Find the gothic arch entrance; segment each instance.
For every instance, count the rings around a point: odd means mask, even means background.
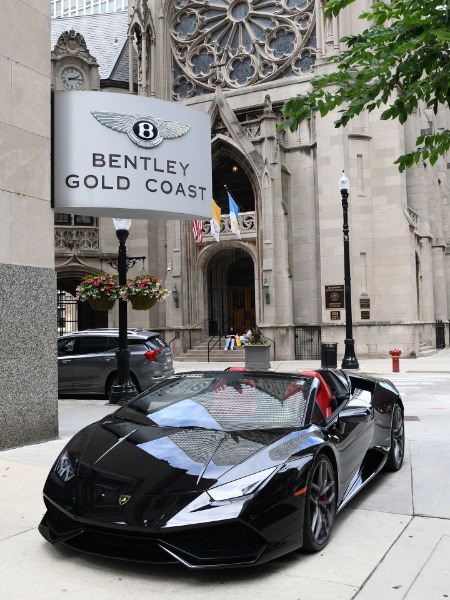
[[[238,333],[243,333],[246,327],[253,327],[256,319],[255,305],[254,266],[253,259],[245,250],[238,248],[230,248],[219,252],[213,256],[207,267],[208,299],[208,314],[210,326],[210,335],[221,334],[231,323]]]
[[[77,273],[66,273],[62,274],[58,274],[57,283],[57,327],[58,335],[62,335],[66,333],[93,328],[103,328],[108,326],[108,313],[105,311],[94,311],[87,302],[77,302],[75,299],[77,286],[81,281],[81,276]]]

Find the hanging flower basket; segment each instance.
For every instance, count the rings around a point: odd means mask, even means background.
[[[155,305],[157,301],[157,297],[130,295],[129,299],[133,309],[136,310],[147,310],[151,309]]]
[[[89,305],[90,305],[93,310],[97,310],[106,311],[110,310],[114,307],[115,303],[115,299],[105,298],[98,298],[96,299],[92,299],[88,300]]]
[[[134,310],[148,310],[154,306],[158,301],[162,301],[171,293],[163,285],[163,281],[154,276],[148,275],[140,275],[127,281],[126,286],[122,287],[119,296],[124,300],[129,300]]]
[[[94,275],[86,275],[76,289],[76,301],[87,301],[94,310],[111,310],[115,304],[115,300],[119,297],[120,288],[117,276],[112,276],[104,272]]]

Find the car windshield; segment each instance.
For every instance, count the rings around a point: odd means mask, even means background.
[[[130,419],[143,423],[164,427],[195,427],[228,431],[233,430],[250,430],[274,428],[293,428],[303,425],[305,411],[311,388],[312,377],[275,376],[222,372],[220,373],[196,373],[173,376],[161,384],[148,390],[116,412],[118,417]]]

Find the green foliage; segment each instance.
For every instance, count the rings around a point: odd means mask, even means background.
[[[249,345],[266,345],[268,344],[268,340],[264,337],[261,331],[258,327],[255,327],[252,331],[252,336],[250,340]]]
[[[312,78],[313,89],[305,95],[288,100],[283,107],[284,122],[277,128],[296,130],[301,122],[317,111],[322,117],[338,108],[340,116],[335,122],[336,127],[344,126],[365,109],[371,112],[376,109],[382,108],[381,119],[397,119],[403,124],[422,102],[436,113],[440,104],[449,107],[450,95],[450,5],[443,5],[442,0],[393,0],[389,3],[376,2],[359,18],[369,20],[370,26],[360,34],[342,38],[348,48],[328,61],[336,66],[335,72]],[[417,151],[398,157],[396,163],[401,171],[424,159],[428,159],[432,165],[450,147],[450,131],[446,129],[435,135],[420,136],[416,141]],[[336,15],[355,0],[329,0],[324,9],[326,16]]]

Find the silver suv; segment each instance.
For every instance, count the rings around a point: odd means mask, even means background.
[[[108,396],[116,376],[116,352],[118,344],[119,333],[118,329],[92,329],[67,334],[58,338],[58,389],[60,394],[99,394]],[[130,375],[139,392],[142,391],[166,377],[174,373],[172,357],[170,349],[160,338],[158,333],[142,329],[128,329],[128,345],[130,353]]]

